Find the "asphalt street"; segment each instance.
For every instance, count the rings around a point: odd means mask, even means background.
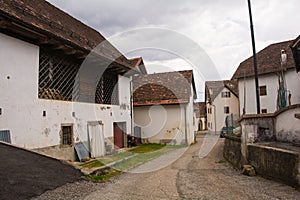
[[[52,190],[63,185],[80,180],[82,176],[81,172],[73,167],[64,162],[37,154],[23,149],[17,148],[13,146],[0,143],[0,158],[1,162],[0,167],[0,175],[1,179],[0,184],[0,199],[6,199],[10,200],[15,199],[29,199],[39,195],[48,190]]]

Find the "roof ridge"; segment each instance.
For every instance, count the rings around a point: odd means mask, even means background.
[[[290,44],[292,44],[294,40],[287,40],[283,41],[270,44],[261,50],[256,53],[257,57],[258,73],[260,75],[271,73],[278,71],[280,63],[280,50],[285,49],[288,55],[289,60],[288,58],[286,65],[286,69],[290,69],[295,68],[295,64],[294,62],[292,53],[290,48]],[[234,73],[231,79],[237,79],[245,76],[246,77],[254,76],[254,68],[249,67],[249,66],[253,66],[253,55],[252,55],[240,63],[238,67]]]

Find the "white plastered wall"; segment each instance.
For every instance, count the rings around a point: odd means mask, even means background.
[[[130,110],[130,79],[128,78],[119,76],[119,95],[120,105],[111,106],[107,105],[61,101],[38,99],[38,80],[39,58],[39,47],[0,33],[0,107],[2,111],[0,118],[0,130],[10,130],[12,143],[16,145],[31,149],[36,148],[40,148],[58,145],[60,144],[60,130],[62,124],[73,124],[75,142],[83,141],[87,141],[87,122],[92,121],[101,121],[104,125],[104,137],[113,137],[113,122],[126,122],[126,132],[129,133],[131,125]],[[46,111],[46,116],[42,116],[44,111]]]
[[[221,131],[222,128],[226,126],[225,121],[226,117],[232,113],[235,115],[239,115],[239,100],[231,91],[224,87],[223,89],[214,100],[212,103],[207,105],[207,108],[211,108],[211,113],[207,113],[207,122],[211,124],[211,126],[207,128],[209,129],[207,130],[214,131]],[[229,92],[231,93],[230,98],[222,98],[222,92]],[[224,111],[224,107],[226,106],[230,107],[229,108],[229,114],[225,114]]]
[[[159,143],[163,140],[176,140],[176,144],[185,144],[185,133],[186,131],[188,145],[194,142],[194,123],[193,100],[193,95],[191,95],[189,104],[164,105],[140,106],[134,107],[134,120],[135,126],[141,127],[141,133],[142,138],[147,140],[152,143]]]
[[[263,96],[260,96],[260,105],[261,109],[267,109],[267,113],[274,113],[277,109],[277,92],[279,87],[278,84],[278,77],[275,73],[271,74],[259,76],[259,86],[263,86],[266,85],[267,91],[267,95]],[[246,99],[245,108],[246,114],[256,114],[257,110],[256,105],[256,96],[255,83],[254,78],[246,78],[245,81],[242,77],[238,82],[239,87],[240,107],[240,113],[242,116],[244,105],[244,89],[246,92]],[[291,93],[291,104],[300,104],[300,89],[299,85],[300,79],[300,73],[296,73],[295,69],[285,71],[285,75],[286,85],[288,93]],[[244,81],[245,83],[245,90],[244,87]]]

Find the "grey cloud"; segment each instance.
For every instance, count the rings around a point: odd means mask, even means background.
[[[250,38],[248,8],[246,0],[145,0],[87,0],[83,1],[79,0],[48,0],[80,20],[101,32],[106,37],[110,39],[110,35],[121,34],[125,31],[143,27],[164,27],[181,33],[192,39],[196,43],[204,50],[209,53],[222,77],[230,78],[230,74],[238,65],[242,61],[251,55],[251,42]],[[266,0],[262,1],[251,1],[253,13],[255,33],[258,50],[271,43],[294,38],[299,34],[299,25],[300,15],[297,14],[300,4],[299,0]],[[168,49],[180,49],[185,52],[187,56],[196,57],[192,54],[196,52],[191,46],[185,48],[184,40],[178,40],[175,36],[160,32],[155,33],[146,31],[130,35],[126,34],[121,38],[117,38],[122,45],[115,43],[115,46],[122,51],[128,51],[121,48],[124,46],[129,47],[137,56],[140,52],[147,60],[151,61],[155,60],[160,61],[173,59],[176,55],[162,52],[158,53],[154,51],[135,51],[137,44],[143,47],[149,46],[153,47],[161,46],[162,42]]]
[[[156,28],[142,28],[128,31],[110,38],[108,39],[124,53],[135,51],[140,53],[144,59],[151,61],[158,60],[167,60],[176,58],[180,58],[189,62],[194,66],[199,67],[205,67],[205,71],[203,71],[204,77],[210,79],[214,78],[216,79],[220,78],[217,70],[213,63],[205,51],[195,42],[190,38],[184,35],[174,31],[166,29]]]

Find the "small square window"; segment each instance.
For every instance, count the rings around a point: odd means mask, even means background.
[[[267,113],[267,109],[261,109],[261,113]]]
[[[229,112],[229,107],[227,106],[224,107],[224,112],[225,114],[229,114],[230,110]]]
[[[260,96],[263,96],[267,95],[267,91],[266,86],[260,86],[259,89],[260,92]]]
[[[73,143],[73,129],[72,125],[63,125],[61,129],[62,133],[61,134],[61,144],[64,145],[72,145]]]

